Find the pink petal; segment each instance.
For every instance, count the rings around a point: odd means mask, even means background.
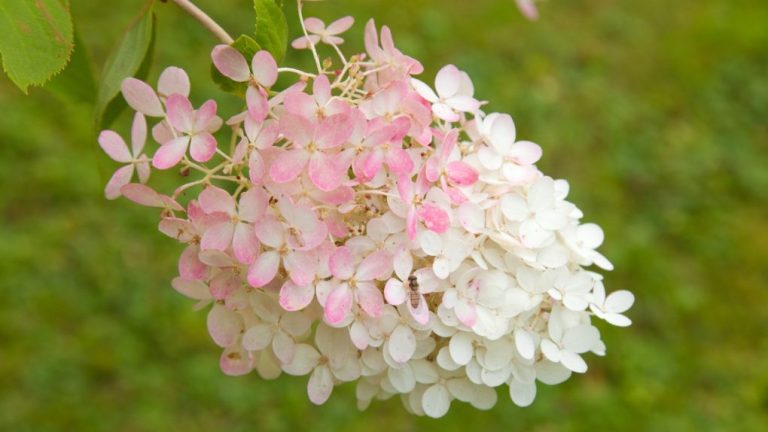
[[[364,42],[365,48],[368,53],[374,61],[378,61],[382,55],[382,51],[379,45],[378,34],[374,20],[370,19],[366,24],[364,35]]]
[[[311,33],[322,33],[327,29],[324,23],[321,19],[314,17],[309,17],[304,20],[304,25],[307,31]]]
[[[418,306],[414,309],[410,301],[407,302],[407,307],[413,317],[418,323],[422,325],[426,325],[429,321],[429,310],[427,306],[426,301],[423,295],[419,295],[419,301]]]
[[[356,272],[355,276],[358,281],[367,281],[375,279],[379,279],[390,274],[393,268],[393,257],[387,250],[377,250],[366,257],[360,264]]]
[[[423,220],[425,225],[428,229],[438,233],[444,233],[450,226],[450,217],[444,210],[431,203],[424,203],[418,210],[418,217]]]
[[[228,45],[217,45],[213,50],[211,55],[214,65],[219,71],[223,75],[237,82],[244,82],[248,80],[250,75],[250,71],[246,60],[241,53],[234,48]]]
[[[516,0],[517,5],[522,14],[529,20],[534,21],[538,19],[539,13],[537,8],[533,0]]]
[[[372,151],[365,160],[362,167],[362,173],[367,179],[371,179],[375,177],[378,173],[383,165],[384,155],[382,149],[377,149]]]
[[[278,74],[277,65],[273,57],[268,51],[262,50],[255,54],[252,60],[252,65],[253,75],[259,84],[265,87],[271,87],[276,82]]]
[[[244,264],[251,264],[256,258],[260,250],[260,243],[254,233],[251,225],[243,223],[237,223],[232,241],[233,253],[237,260]]]
[[[194,108],[188,98],[179,94],[175,94],[168,97],[166,101],[168,120],[173,127],[179,131],[191,133],[193,129],[195,118]]]
[[[307,141],[311,139],[311,133],[314,127],[305,119],[314,118],[316,115],[317,105],[313,97],[303,92],[293,92],[286,95],[284,104],[285,108],[289,113],[297,115],[306,120],[308,125],[302,132],[308,135]],[[301,142],[306,142],[302,138]]]
[[[284,243],[285,229],[282,223],[273,216],[269,215],[260,219],[254,224],[254,231],[260,241],[268,246],[275,248],[281,247]]]
[[[200,250],[198,246],[193,244],[187,247],[182,253],[179,259],[178,265],[179,275],[186,280],[203,280],[206,278],[208,271],[208,266],[201,262],[198,256]]]
[[[314,284],[308,284],[304,286],[296,285],[293,281],[289,280],[283,284],[280,291],[279,298],[280,305],[287,311],[298,311],[304,309],[311,303],[315,293]]]
[[[112,159],[118,162],[125,163],[130,162],[133,158],[123,138],[115,132],[110,130],[105,130],[100,133],[98,140],[99,143],[104,152]]]
[[[209,128],[216,120],[217,103],[213,100],[207,100],[194,114],[194,120],[192,128],[192,131],[197,132],[205,131],[213,132],[216,130],[209,130]]]
[[[211,294],[215,300],[224,300],[241,287],[241,282],[239,277],[232,272],[227,271],[220,273],[211,280],[210,285],[210,290]]]
[[[258,150],[254,149],[251,153],[249,160],[249,178],[251,182],[257,185],[263,183],[264,178],[267,174],[267,170],[266,165],[263,158]]]
[[[324,310],[324,319],[330,324],[337,324],[343,321],[351,312],[353,301],[353,293],[347,284],[344,283],[332,290],[329,294],[326,300]]]
[[[219,363],[221,371],[228,376],[240,376],[248,374],[253,368],[253,356],[239,346],[232,346],[223,351],[220,357]]]
[[[248,112],[251,117],[258,122],[263,121],[267,116],[269,111],[269,107],[267,99],[260,89],[250,86],[246,92],[246,99]]]
[[[329,79],[326,75],[322,74],[314,79],[313,86],[313,94],[315,99],[321,106],[326,104],[330,100],[331,96],[331,91]]]
[[[190,146],[190,154],[193,160],[200,162],[206,162],[210,160],[215,153],[217,144],[216,140],[211,133],[205,132],[192,136]]]
[[[121,194],[126,198],[138,204],[150,207],[169,208],[178,211],[183,211],[183,208],[169,197],[158,193],[148,186],[141,184],[132,183],[126,185],[121,188]]]
[[[341,185],[345,177],[346,172],[337,165],[336,155],[330,155],[320,152],[315,152],[310,159],[308,170],[309,176],[313,184],[319,189],[326,192],[333,191]]]
[[[441,166],[439,158],[435,154],[426,161],[424,168],[424,175],[426,179],[430,182],[434,182],[439,179],[441,172]]]
[[[121,194],[121,188],[129,183],[133,175],[134,170],[134,166],[131,164],[122,167],[115,171],[106,186],[105,191],[105,197],[110,200],[118,198]]]
[[[460,161],[453,161],[448,164],[446,171],[448,178],[455,184],[461,186],[468,186],[474,184],[477,180],[479,175],[476,170],[464,162]]]
[[[418,221],[415,207],[410,205],[409,210],[406,219],[406,231],[409,239],[414,240],[416,236],[417,224]]]
[[[159,99],[156,93],[149,85],[142,81],[134,78],[126,78],[121,85],[121,89],[123,96],[128,104],[135,110],[149,116],[156,117],[163,117],[165,114]]]
[[[250,285],[256,288],[262,287],[270,283],[275,277],[278,271],[280,262],[280,257],[278,253],[274,251],[269,251],[261,254],[250,267],[247,276],[247,280]]]
[[[315,256],[312,252],[302,251],[296,251],[286,255],[284,259],[284,266],[290,277],[293,282],[301,286],[308,285],[314,281],[315,276],[316,260]]]
[[[385,157],[386,163],[395,175],[402,175],[410,173],[413,169],[413,161],[406,151],[399,147],[391,147]]]
[[[177,165],[185,155],[190,139],[187,135],[182,137],[176,138],[160,146],[153,157],[152,163],[155,168],[162,169],[167,169]]]
[[[348,30],[354,23],[354,18],[351,16],[346,16],[332,22],[332,23],[327,26],[326,31],[327,34],[334,35],[342,33]]]
[[[354,261],[351,249],[345,245],[336,249],[330,257],[329,260],[329,268],[334,277],[343,280],[350,279],[354,272]]]
[[[200,194],[198,200],[199,206],[206,214],[210,214],[218,212],[224,213],[230,216],[234,216],[236,212],[235,208],[236,206],[234,198],[225,190],[214,186],[207,186]]]
[[[453,65],[446,65],[437,73],[435,85],[438,95],[443,98],[448,98],[453,96],[458,92],[461,82],[461,72]]]
[[[241,220],[249,222],[254,222],[264,214],[269,204],[269,198],[266,192],[260,187],[254,187],[241,195],[239,203],[239,211],[238,213]]]
[[[208,329],[211,336],[215,343],[222,347],[232,346],[237,340],[243,328],[242,318],[238,313],[230,310],[224,306],[219,304],[214,304],[208,315],[207,319]]]
[[[308,49],[311,45],[316,45],[321,41],[321,37],[317,35],[310,35],[308,36],[302,36],[292,41],[291,46],[295,49]]]
[[[285,113],[281,116],[279,126],[281,131],[286,137],[290,141],[299,147],[304,147],[312,140],[314,128],[313,124],[306,118],[300,115],[289,113]],[[286,104],[293,96],[292,95],[304,94],[302,93],[293,93],[286,97]],[[305,95],[308,99],[308,95]]]
[[[335,114],[324,119],[320,122],[315,135],[315,140],[318,147],[325,149],[337,147],[344,143],[350,137],[352,130],[349,116],[345,114]]]
[[[173,94],[179,94],[184,96],[188,96],[190,92],[190,81],[188,75],[184,70],[177,67],[168,67],[160,75],[158,83],[158,90],[161,95],[166,97]]]
[[[357,300],[361,308],[370,316],[374,318],[377,318],[381,316],[384,303],[382,292],[377,288],[375,284],[368,282],[357,283],[356,293],[357,291]]]
[[[147,126],[146,121],[143,115],[137,112],[134,117],[133,124],[132,122],[131,136],[132,152],[134,156],[138,156],[141,152],[143,150],[147,135]]]
[[[208,228],[203,235],[201,242],[201,250],[215,250],[224,251],[229,248],[232,242],[234,231],[234,225],[229,221],[225,221],[216,224]]]
[[[145,183],[149,180],[150,174],[150,168],[149,159],[143,153],[140,157],[142,161],[135,164],[140,183]]]
[[[289,182],[298,177],[308,162],[309,155],[304,149],[299,148],[281,152],[272,165],[270,169],[270,176],[272,180],[278,183],[284,183]]]

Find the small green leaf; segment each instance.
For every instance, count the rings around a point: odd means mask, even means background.
[[[288,27],[286,18],[280,5],[274,0],[254,0],[254,8],[256,12],[256,23],[255,40],[262,47],[270,52],[278,63],[283,59],[287,48],[288,38]]]
[[[219,72],[213,64],[211,66],[211,76],[214,82],[224,91],[237,94],[243,96],[245,93],[247,87],[247,83],[238,83],[226,77]],[[230,45],[240,52],[246,59],[249,64],[255,53],[262,49],[255,40],[249,36],[245,35],[241,35]]]
[[[13,82],[25,93],[30,85],[42,85],[53,76],[63,70],[70,58],[73,48],[73,27],[68,5],[59,0],[1,0],[0,5],[0,28],[2,32],[0,39],[0,55],[2,55],[3,68]]]
[[[117,115],[111,110],[114,115],[105,116],[107,108],[120,91],[121,82],[126,78],[135,75],[143,65],[152,45],[154,33],[154,21],[153,4],[151,1],[129,27],[107,60],[100,78],[100,83],[96,100],[94,116],[98,127],[105,127]]]
[[[66,69],[59,75],[55,77],[44,87],[49,91],[69,101],[82,102],[91,104],[95,101],[96,83],[92,67],[91,60],[76,30],[74,36],[75,45],[70,63]]]

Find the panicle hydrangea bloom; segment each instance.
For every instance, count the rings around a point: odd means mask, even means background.
[[[596,250],[604,240],[600,226],[582,222],[583,213],[567,200],[568,182],[548,177],[535,166],[543,151],[537,144],[518,139],[515,123],[509,114],[481,112],[469,75],[451,64],[439,70],[433,87],[413,77],[424,70],[419,62],[398,50],[386,25],[379,30],[371,20],[365,28],[366,53],[345,58],[337,46],[354,20],[347,16],[327,26],[315,17],[303,21],[307,35],[295,41],[293,47],[314,50],[321,41],[342,57],[338,70],[327,60],[316,73],[279,68],[269,52],[260,51],[249,60],[231,46],[215,46],[211,60],[221,74],[247,87],[243,110],[223,122],[212,99],[196,108],[189,98],[189,78],[180,68],[163,71],[157,89],[132,77],[123,83],[122,94],[136,112],[129,148],[115,131],[103,131],[98,141],[109,157],[123,164],[106,186],[107,198],[123,196],[139,204],[162,209],[159,230],[185,245],[172,287],[207,310],[210,338],[221,348],[220,367],[225,374],[240,375],[255,371],[267,380],[283,374],[308,376],[307,392],[312,403],[324,404],[337,384],[357,380],[358,407],[364,408],[373,400],[399,395],[408,411],[437,418],[445,414],[455,399],[488,410],[498,401],[494,388],[506,384],[512,401],[521,407],[533,403],[538,383],[554,385],[587,370],[586,353],[605,355],[606,348],[593,321],[600,319],[621,327],[632,323],[624,314],[635,300],[628,290],[606,294],[601,276],[586,267],[612,268],[611,263]],[[146,186],[151,164],[158,169],[177,168],[185,182],[168,196]],[[146,118],[159,120],[151,130],[157,146],[151,159],[143,153],[147,131]],[[279,91],[272,88],[280,75],[296,74],[296,83]],[[233,136],[221,140],[215,135],[225,124]],[[130,183],[135,169],[140,183]]]

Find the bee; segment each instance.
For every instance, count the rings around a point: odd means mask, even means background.
[[[418,281],[416,275],[410,275],[408,278],[409,298],[411,306],[415,309],[419,307],[421,297],[420,297]]]

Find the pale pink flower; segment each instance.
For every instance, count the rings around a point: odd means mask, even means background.
[[[404,54],[395,47],[391,32],[388,26],[381,27],[381,45],[379,42],[379,38],[374,20],[372,19],[368,21],[365,30],[365,44],[366,50],[371,59],[379,65],[389,65],[389,68],[377,73],[378,84],[383,86],[394,80],[400,79],[409,75],[416,75],[423,72],[423,66],[416,60]]]
[[[189,97],[190,87],[190,82],[188,76],[184,70],[176,67],[168,67],[161,74],[158,81],[158,92],[144,82],[135,78],[130,77],[125,79],[121,84],[121,90],[124,97],[129,106],[135,110],[147,116],[154,117],[165,117],[165,112],[162,103],[169,95],[177,94],[185,97]]]
[[[382,294],[373,281],[388,276],[392,270],[392,257],[389,252],[381,250],[371,253],[356,265],[354,256],[350,248],[346,246],[342,246],[333,253],[329,260],[329,268],[336,281],[335,287],[330,291],[324,305],[324,318],[330,325],[339,325],[350,317],[356,304],[371,317],[378,317],[384,304]]]
[[[222,44],[214,47],[211,55],[214,65],[220,73],[236,82],[240,82],[247,83],[254,86],[259,86],[269,88],[276,82],[278,74],[277,65],[271,54],[267,51],[263,50],[256,53],[253,57],[249,66],[245,58],[241,53],[231,46]]]
[[[110,130],[105,130],[100,133],[98,141],[103,150],[114,161],[128,164],[115,171],[105,189],[105,195],[107,199],[117,199],[121,194],[120,189],[131,181],[136,170],[140,183],[146,183],[150,175],[149,158],[142,152],[146,141],[147,129],[146,121],[143,115],[137,112],[134,117],[133,125],[131,131],[131,146],[130,150],[121,136]]]
[[[354,17],[347,16],[334,21],[326,27],[325,23],[320,19],[313,17],[306,18],[304,21],[304,26],[309,34],[308,36],[303,36],[294,40],[291,45],[296,49],[306,49],[321,42],[331,45],[340,45],[345,41],[338,35],[347,31],[354,24]]]
[[[348,103],[341,99],[332,96],[330,84],[328,77],[321,74],[316,77],[313,82],[313,94],[312,96],[300,91],[296,91],[286,94],[284,102],[285,109],[289,112],[309,119],[316,118],[320,119],[342,113],[349,113],[350,107]]]
[[[167,98],[168,114],[167,118],[170,125],[182,135],[162,144],[153,157],[153,165],[159,169],[168,169],[178,164],[185,157],[188,147],[192,159],[199,162],[206,162],[211,159],[215,152],[217,144],[215,138],[212,133],[220,128],[222,121],[216,114],[217,105],[215,101],[209,100],[196,111],[185,96],[174,94]]]
[[[398,179],[397,183],[398,197],[404,206],[399,206],[394,203],[393,212],[406,219],[406,232],[411,240],[415,239],[418,221],[422,221],[427,229],[440,233],[445,232],[450,226],[450,216],[447,211],[431,200],[426,199],[429,189],[425,182],[419,181],[415,183],[408,177],[403,176]]]
[[[324,191],[332,191],[341,185],[346,176],[346,169],[351,161],[350,157],[339,157],[338,148],[344,143],[351,133],[350,129],[347,125],[350,117],[345,114],[337,114],[314,122],[298,115],[285,113],[280,120],[281,131],[290,141],[292,145],[290,149],[282,151],[270,168],[270,176],[273,181],[280,183],[290,182],[299,176],[308,165],[308,174],[315,186]]]
[[[515,0],[517,6],[522,14],[528,19],[534,21],[539,18],[539,13],[537,8],[535,4],[535,0]]]

